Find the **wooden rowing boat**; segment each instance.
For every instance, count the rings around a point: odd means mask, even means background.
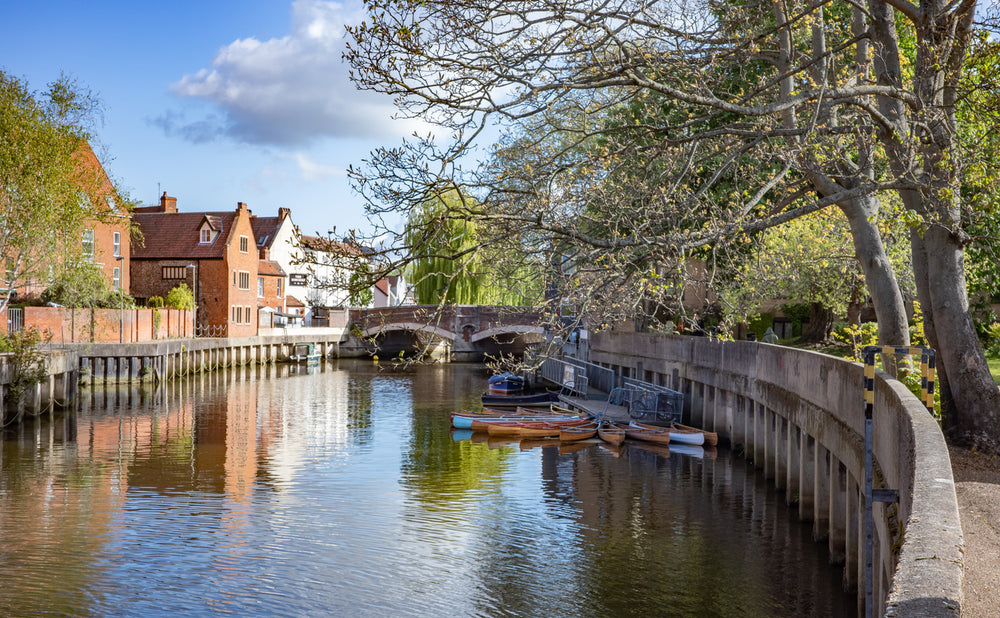
[[[586,421],[590,417],[579,415],[570,415],[554,413],[542,414],[511,414],[489,415],[474,413],[469,414],[463,413],[451,413],[452,426],[459,429],[472,429],[478,431],[486,431],[491,424],[508,423],[543,422]]]
[[[614,446],[620,446],[624,441],[626,437],[624,429],[608,422],[601,422],[597,432],[600,439]]]
[[[523,438],[558,436],[563,429],[580,425],[591,422],[589,419],[541,422],[528,422],[514,423],[508,422],[488,423],[487,432],[492,436],[517,436]]]
[[[692,428],[680,429],[675,425],[668,427],[661,427],[652,425],[648,425],[631,421],[630,426],[653,431],[664,431],[668,432],[671,441],[681,444],[687,444],[701,446],[705,440],[704,432]]]
[[[717,432],[711,432],[693,427],[675,423],[673,426],[678,429],[685,430],[698,431],[704,434],[704,446],[717,446],[718,442],[718,436]]]
[[[599,424],[595,422],[582,425],[563,428],[559,433],[559,437],[560,441],[567,442],[577,441],[592,438],[597,434]]]
[[[651,426],[642,426],[632,423],[625,425],[615,425],[622,428],[627,438],[660,444],[669,444],[671,438],[671,434],[669,430],[665,428],[655,428]]]

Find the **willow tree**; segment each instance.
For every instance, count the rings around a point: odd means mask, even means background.
[[[72,80],[64,77],[49,85],[45,92],[35,92],[22,80],[0,71],[0,255],[3,259],[1,309],[9,302],[15,289],[51,276],[53,267],[80,259],[83,252],[82,233],[88,222],[117,215],[101,204],[108,193],[107,180],[99,166],[90,163],[91,128],[99,109],[96,99]]]
[[[741,3],[545,0],[504,2],[372,0],[367,21],[350,31],[353,39],[346,55],[358,86],[395,95],[401,112],[438,124],[449,138],[439,144],[432,136],[373,153],[365,168],[351,171],[375,221],[411,208],[429,192],[460,183],[479,200],[463,214],[495,237],[535,243],[573,263],[566,288],[605,287],[610,273],[620,294],[644,294],[664,273],[677,270],[689,251],[729,243],[835,204],[848,216],[854,249],[879,316],[880,341],[893,345],[908,341],[902,296],[879,235],[880,191],[897,191],[914,226],[911,235],[915,276],[929,340],[938,350],[943,387],[942,402],[965,438],[1000,447],[1000,394],[992,382],[969,313],[964,274],[961,185],[964,155],[954,110],[977,2],[866,0],[860,3],[757,0]],[[498,123],[536,140],[539,150],[502,173],[478,164],[479,147]],[[643,110],[628,123],[579,122],[625,108]]]
[[[522,264],[512,271],[503,269],[504,261],[490,259],[497,251],[481,245],[479,228],[465,213],[476,206],[474,201],[460,190],[451,190],[439,195],[429,197],[410,213],[406,229],[405,261],[407,277],[413,288],[415,299],[420,304],[530,305],[537,300],[540,287],[535,285]]]

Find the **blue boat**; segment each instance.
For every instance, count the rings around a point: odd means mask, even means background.
[[[518,393],[524,390],[525,382],[523,377],[507,372],[502,374],[491,376],[488,381],[488,392],[492,394],[506,395],[512,393]]]

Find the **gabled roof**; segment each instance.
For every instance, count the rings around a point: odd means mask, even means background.
[[[294,296],[288,295],[286,298],[286,307],[305,307],[305,304],[300,300]]]
[[[258,274],[268,276],[278,276],[283,277],[287,274],[277,262],[270,260],[261,260],[258,264]]]
[[[133,220],[142,234],[143,242],[132,246],[131,259],[219,259],[224,258],[228,236],[232,232],[238,211],[228,212],[196,213],[143,213],[134,215]],[[222,230],[211,243],[201,243],[199,231],[206,219],[215,230]]]
[[[277,217],[261,217],[255,216],[251,218],[251,224],[258,248],[270,248],[273,244],[276,235],[281,223],[281,218]]]
[[[300,242],[302,246],[313,251],[329,253],[340,255],[363,255],[362,251],[354,245],[326,238],[322,238],[313,236],[301,235]]]

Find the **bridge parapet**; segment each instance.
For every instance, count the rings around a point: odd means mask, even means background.
[[[510,333],[543,332],[538,325],[542,312],[528,308],[470,305],[404,305],[395,307],[355,310],[351,313],[352,329],[360,330],[363,336],[370,337],[386,331],[405,330],[429,332],[450,340],[478,341],[497,334]]]

